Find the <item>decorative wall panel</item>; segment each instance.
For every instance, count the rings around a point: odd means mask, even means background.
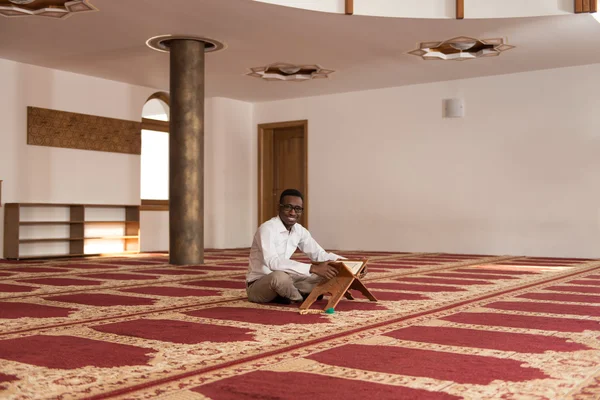
[[[141,122],[124,120],[74,113],[34,107],[28,107],[27,118],[28,123],[27,134],[27,144],[34,145],[111,152],[134,154],[141,154]]]

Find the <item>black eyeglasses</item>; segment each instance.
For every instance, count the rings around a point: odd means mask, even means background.
[[[292,210],[293,210],[298,214],[302,213],[303,211],[303,207],[298,206],[294,206],[290,204],[280,204],[280,208],[281,206],[285,211],[289,212]]]

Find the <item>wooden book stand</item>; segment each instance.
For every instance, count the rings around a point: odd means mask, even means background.
[[[324,309],[335,308],[344,295],[349,301],[354,299],[349,290],[358,290],[367,298],[371,301],[378,301],[361,281],[368,259],[361,260],[340,260],[329,263],[338,268],[338,275],[331,279],[317,284],[299,308],[301,310],[309,309],[321,294],[331,294],[329,301]]]

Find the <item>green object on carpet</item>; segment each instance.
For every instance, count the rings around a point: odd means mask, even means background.
[[[325,311],[326,314],[334,314],[335,312],[334,308],[327,308]]]

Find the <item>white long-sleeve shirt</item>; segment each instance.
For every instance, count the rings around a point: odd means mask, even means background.
[[[309,276],[311,264],[298,262],[290,259],[297,248],[307,255],[311,260],[317,262],[334,261],[342,257],[335,254],[326,252],[312,237],[308,230],[296,222],[289,232],[279,217],[277,216],[262,224],[257,231],[254,237],[250,253],[250,262],[246,278],[247,282],[252,282],[274,271],[282,271]]]

